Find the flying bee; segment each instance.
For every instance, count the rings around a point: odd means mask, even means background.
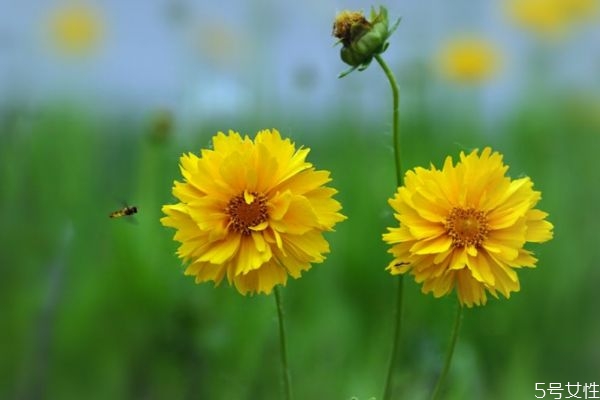
[[[137,207],[135,206],[124,206],[123,208],[112,212],[109,215],[110,218],[116,218],[126,216],[131,216],[137,213],[138,211]]]

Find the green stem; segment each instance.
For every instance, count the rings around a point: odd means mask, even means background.
[[[283,307],[281,297],[278,286],[274,286],[274,291],[276,302],[279,325],[280,349],[282,373],[283,377],[284,395],[285,400],[292,400],[291,381],[290,374],[288,366],[287,353],[286,338],[284,321],[283,316]]]
[[[394,316],[395,321],[392,345],[388,367],[384,391],[383,400],[390,400],[392,397],[392,387],[394,366],[396,365],[399,354],[399,346],[401,334],[402,309],[403,295],[403,276],[399,275],[397,281],[397,292]]]
[[[393,128],[393,142],[395,162],[396,179],[398,188],[403,185],[403,177],[401,163],[399,121],[399,88],[394,75],[380,55],[378,53],[375,58],[383,70],[387,77],[391,86],[393,101],[393,122],[392,120]]]
[[[393,142],[395,165],[396,178],[397,188],[403,185],[403,177],[401,163],[399,120],[399,88],[397,82],[393,73],[379,54],[374,56],[381,67],[389,81],[392,92],[392,112]],[[384,390],[383,400],[390,400],[392,397],[392,390],[393,372],[399,356],[399,346],[401,335],[401,328],[403,301],[403,275],[397,277],[397,291],[394,314],[394,331],[392,341],[392,346]]]
[[[441,388],[447,375],[450,368],[451,363],[455,347],[457,341],[461,323],[462,319],[462,307],[459,303],[457,310],[449,346],[443,368],[431,397],[431,400],[436,400],[439,396]]]

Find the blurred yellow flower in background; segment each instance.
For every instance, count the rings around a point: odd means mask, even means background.
[[[248,38],[242,33],[238,32],[237,27],[225,20],[213,20],[212,22],[200,21],[190,29],[190,38],[193,49],[203,61],[208,61],[220,68],[231,67],[231,64],[235,64],[239,62],[237,57],[244,57],[252,44],[247,42]]]
[[[498,291],[508,298],[511,292],[519,291],[520,285],[515,269],[523,267],[535,267],[537,260],[530,251],[523,248],[527,242],[544,242],[552,238],[553,225],[545,220],[547,214],[534,208],[541,198],[541,193],[533,190],[533,183],[529,177],[512,180],[505,175],[508,167],[503,164],[501,155],[486,147],[481,154],[476,150],[467,155],[461,152],[459,162],[454,166],[451,156],[446,158],[443,168],[439,170],[433,166],[429,169],[417,168],[406,173],[404,186],[399,188],[394,198],[389,201],[401,226],[390,228],[383,236],[384,241],[393,246],[388,251],[394,255],[394,259],[387,268],[393,275],[411,272],[417,282],[422,284],[423,293],[432,292],[436,298],[450,293],[455,287],[460,304],[469,306],[486,304],[486,291],[496,297]]]
[[[439,53],[438,57],[439,67],[442,73],[447,79],[463,83],[479,83],[492,77],[499,69],[501,59],[499,50],[490,42],[480,39],[468,37],[454,39],[446,43]]]
[[[598,0],[507,0],[506,5],[507,12],[510,18],[517,24],[536,33],[551,37],[559,36],[564,33],[575,24],[583,22],[588,18],[594,15],[598,9]]]
[[[595,15],[598,11],[600,7],[598,0],[561,0],[563,6],[565,10],[568,14],[571,19],[576,20],[581,20],[589,18]]]
[[[49,19],[50,37],[53,46],[63,53],[71,55],[81,55],[89,52],[97,48],[102,38],[104,26],[104,21],[99,11],[91,6],[83,2],[70,2],[57,9],[52,11]]]
[[[305,160],[310,150],[306,148],[297,149],[289,139],[282,139],[277,130],[263,130],[253,140],[230,130],[228,136],[220,132],[213,139],[213,150],[202,149],[200,157],[190,153],[182,155],[180,167],[185,182],[174,182],[173,194],[181,202],[163,206],[162,210],[167,216],[161,219],[162,224],[176,229],[175,240],[182,243],[177,252],[180,258],[189,263],[185,273],[196,277],[196,282],[213,281],[218,285],[225,276],[242,294],[260,292],[269,294],[275,285],[286,283],[288,275],[297,278],[314,263],[322,262],[330,248],[323,236],[323,231],[331,231],[336,223],[347,218],[339,213],[342,205],[331,197],[338,191],[324,185],[331,180],[329,171],[317,170]]]

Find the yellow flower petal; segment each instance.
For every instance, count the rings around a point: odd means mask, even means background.
[[[333,197],[337,191],[324,185],[331,180],[329,172],[316,170],[305,160],[310,149],[297,149],[289,139],[282,139],[277,130],[262,130],[253,140],[230,130],[228,134],[220,132],[213,138],[213,149],[202,149],[199,157],[193,154],[184,154],[179,161],[183,182],[174,182],[173,194],[180,202],[162,207],[166,216],[161,219],[161,224],[177,229],[174,239],[181,243],[177,253],[180,258],[189,263],[185,274],[196,276],[196,282],[213,281],[217,284],[226,276],[229,283],[234,285],[240,293],[270,293],[274,285],[285,284],[288,275],[297,278],[314,263],[322,262],[330,248],[323,235],[324,231],[333,229],[334,225],[346,218],[340,213],[341,205]]]
[[[543,242],[552,238],[552,224],[545,220],[547,214],[534,208],[542,196],[539,191],[534,191],[531,179],[523,178],[512,181],[506,174],[508,167],[503,164],[502,156],[486,147],[481,153],[476,150],[468,154],[461,153],[459,162],[454,164],[451,157],[446,157],[441,171],[432,166],[428,169],[416,168],[406,173],[404,184],[389,201],[399,226],[388,228],[382,239],[391,245],[389,252],[395,257],[386,269],[392,274],[412,273],[416,282],[421,283],[423,292],[430,293],[437,297],[456,291],[459,301],[469,307],[486,304],[488,293],[497,298],[497,292],[508,298],[511,292],[520,290],[516,269],[523,267],[534,267],[537,260],[524,246],[529,242]]]
[[[233,235],[232,237],[218,242],[214,242],[207,245],[203,253],[197,260],[201,262],[209,262],[213,264],[221,264],[229,260],[240,251],[242,239],[241,235]],[[185,241],[182,245],[186,245]]]

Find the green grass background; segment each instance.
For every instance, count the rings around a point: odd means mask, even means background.
[[[395,279],[383,270],[390,258],[380,235],[394,222],[387,200],[395,191],[389,109],[381,110],[380,117],[364,119],[347,103],[312,122],[310,116],[287,113],[285,117],[257,114],[185,124],[175,122],[165,140],[152,141],[152,118],[108,117],[92,110],[62,103],[48,104],[34,111],[18,106],[4,107],[0,125],[0,399],[281,399],[277,325],[274,297],[261,295],[244,297],[228,286],[196,285],[174,254],[173,231],[160,225],[161,205],[172,202],[171,185],[179,177],[178,159],[182,152],[207,147],[214,132],[231,128],[253,135],[258,129],[273,127],[310,149],[309,161],[331,173],[347,219],[330,235],[331,255],[298,280],[290,280],[284,291],[293,390],[297,399],[380,398],[390,349]],[[522,290],[507,300],[491,299],[485,307],[467,309],[444,397],[450,399],[534,399],[536,382],[600,383],[600,320],[598,314],[600,271],[600,245],[598,238],[600,121],[591,100],[564,95],[526,98],[491,126],[477,119],[476,100],[468,95],[461,98],[460,107],[402,107],[403,159],[405,169],[432,163],[440,167],[445,156],[489,145],[504,154],[512,178],[528,174],[544,196],[538,207],[550,213],[556,237],[546,244],[530,246],[539,258],[538,269],[520,271]],[[456,304],[455,295],[439,299],[423,295],[409,276],[406,280],[402,354],[396,377],[396,398],[427,399],[441,367]],[[121,200],[140,207],[135,223],[107,218],[109,213],[121,206]]]

